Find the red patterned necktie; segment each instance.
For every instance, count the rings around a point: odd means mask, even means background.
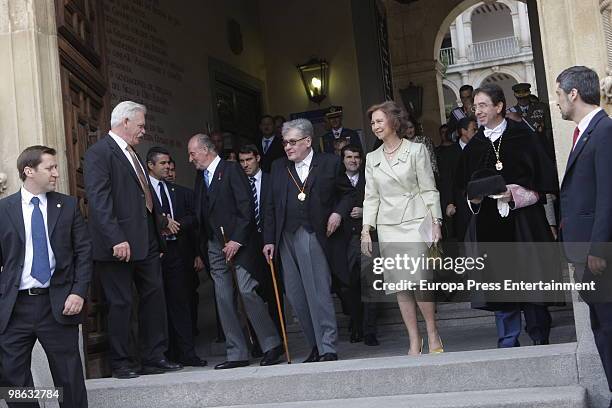
[[[572,150],[573,150],[576,144],[576,142],[580,133],[580,131],[578,127],[576,127],[573,134],[573,139]]]

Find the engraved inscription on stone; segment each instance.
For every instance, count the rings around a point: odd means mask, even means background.
[[[166,34],[180,29],[181,24],[177,18],[163,9],[160,0],[104,0],[104,4],[108,69],[112,106],[123,100],[132,100],[146,105],[148,110],[147,117],[147,132],[145,138],[150,141],[164,144],[169,147],[182,147],[183,143],[167,135],[165,123],[172,114],[172,105],[173,89],[182,84],[184,69],[174,62],[170,47],[166,38]]]

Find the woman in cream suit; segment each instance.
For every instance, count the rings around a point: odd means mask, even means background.
[[[363,211],[362,250],[365,255],[371,256],[372,252],[371,229],[377,229],[382,256],[395,258],[396,254],[406,254],[414,258],[421,258],[427,254],[427,246],[421,232],[431,232],[431,240],[436,243],[441,237],[441,212],[438,192],[436,187],[429,154],[424,144],[412,142],[405,138],[409,124],[406,113],[398,105],[390,100],[381,104],[372,106],[367,113],[371,121],[372,131],[383,143],[379,148],[367,155],[365,177],[366,181]],[[429,353],[443,353],[443,346],[436,327],[434,302],[420,300],[419,293],[408,290],[395,290],[387,288],[386,293],[396,293],[400,310],[410,338],[409,355],[418,355],[422,352],[423,340],[418,331],[416,306],[418,305],[426,321]],[[427,270],[385,269],[384,280],[386,284],[427,279]]]

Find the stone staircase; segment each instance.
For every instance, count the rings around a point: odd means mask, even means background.
[[[225,371],[216,371],[209,369],[188,369],[175,373],[141,377],[133,380],[99,379],[87,381],[90,407],[154,408],[161,407],[259,407],[263,408],[322,407],[383,407],[448,408],[473,407],[540,408],[587,408],[585,390],[578,385],[576,343],[497,350],[481,350],[412,357],[405,356],[344,360],[322,363],[281,365],[270,367],[253,366]]]

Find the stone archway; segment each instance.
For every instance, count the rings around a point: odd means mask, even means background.
[[[478,83],[475,87],[476,88],[488,83],[495,83],[501,87],[505,94],[507,107],[513,106],[517,103],[516,99],[512,90],[512,86],[518,83],[521,77],[516,77],[515,74],[510,73],[506,70],[500,70],[491,73],[483,78]]]

